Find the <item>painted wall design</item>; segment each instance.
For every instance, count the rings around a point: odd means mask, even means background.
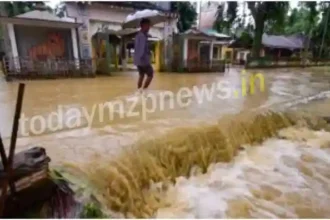
[[[89,26],[89,16],[88,11],[85,4],[81,4],[80,6],[77,6],[77,11],[79,19],[82,23],[82,24],[78,29],[79,40],[80,54],[82,59],[90,59],[91,57],[91,40],[88,32]]]
[[[79,26],[79,34],[81,57],[84,59],[88,59],[91,57],[90,48],[90,40],[88,34],[88,22],[89,22],[87,18],[85,17],[83,17],[83,24],[80,28]]]
[[[34,60],[52,58],[63,58],[65,53],[64,43],[64,39],[63,38],[60,34],[56,33],[50,33],[47,38],[46,42],[42,42],[42,43],[35,46],[32,46],[28,51],[28,56]]]
[[[43,59],[54,58],[73,59],[73,47],[71,33],[71,29],[60,29],[45,27],[37,27],[21,26],[15,25],[14,27],[16,36],[17,46],[19,56],[24,58],[29,57],[33,59]]]

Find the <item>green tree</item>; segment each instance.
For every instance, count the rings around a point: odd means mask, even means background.
[[[307,59],[309,51],[310,51],[311,38],[313,37],[313,33],[317,24],[317,18],[318,14],[317,7],[317,3],[315,2],[304,2],[300,4],[303,7],[307,9],[307,15],[305,18],[305,24],[306,30],[303,32],[308,36],[308,40],[309,41],[305,42],[304,51],[304,55],[305,59]]]
[[[38,9],[39,10],[51,10],[51,8],[47,6],[46,6],[44,2],[29,2],[26,1],[22,2],[3,2],[0,4],[4,4],[5,16],[11,17],[14,16],[34,10]]]
[[[177,23],[177,27],[179,31],[180,32],[184,32],[192,27],[192,25],[196,24],[196,20],[197,16],[196,8],[189,2],[171,2],[171,11],[174,11],[178,13],[179,14],[179,18]]]
[[[319,17],[320,11],[317,9],[319,5],[315,2],[299,2],[298,7],[290,10],[291,13],[284,15],[284,22],[281,20],[280,25],[276,25],[276,21],[268,22],[266,20],[265,28],[265,32],[269,34],[282,34],[287,35],[298,34],[302,34],[307,37],[307,41],[305,41],[304,50],[305,57],[307,57],[308,53],[310,50],[310,45],[311,39],[315,34],[315,32],[319,25]]]
[[[300,7],[292,10],[290,15],[288,17],[287,15],[286,23],[284,26],[284,33],[287,34],[303,33],[307,35],[309,32],[309,23],[308,25],[309,10],[305,7]]]
[[[213,27],[216,31],[230,35],[231,35],[233,31],[232,28],[237,16],[237,12],[238,4],[237,2],[229,2],[225,3],[222,3],[218,5],[216,16],[215,23],[214,21]]]
[[[252,57],[256,58],[260,57],[260,51],[262,47],[262,37],[265,28],[265,24],[272,23],[274,27],[278,29],[282,25],[284,24],[285,18],[289,8],[288,2],[248,2],[247,4],[253,18],[255,26],[254,31],[254,37],[252,51]]]
[[[253,40],[252,57],[260,57],[260,50],[262,46],[262,36],[265,30],[265,27],[273,31],[280,32],[285,21],[286,15],[289,9],[289,5],[288,2],[259,2],[248,2],[246,3],[254,22],[254,33]],[[227,28],[231,26],[236,22],[242,22],[242,20],[236,20],[238,3],[236,2],[226,2],[218,7],[217,17],[214,26],[219,28],[217,29]]]
[[[307,58],[308,52],[313,51],[314,57],[330,57],[330,41],[326,40],[330,38],[330,2],[321,2],[319,3],[311,1],[312,2],[300,2],[296,8],[290,10],[288,2],[251,2],[243,3],[249,10],[252,17],[252,21],[246,24],[244,15],[240,18],[236,18],[237,14],[237,4],[232,2],[222,3],[218,8],[217,17],[214,23],[214,28],[222,32],[231,32],[232,34],[235,25],[240,29],[239,34],[241,42],[250,42],[249,36],[251,32],[251,25],[252,27],[252,32],[253,42],[252,55],[255,57],[260,57],[259,53],[262,45],[262,33],[285,35],[302,34],[307,37],[304,50],[305,57]],[[235,34],[238,30],[234,30]]]
[[[315,57],[330,57],[330,42],[325,39],[330,39],[330,3],[328,2],[321,2],[319,6],[319,11],[322,16],[322,18],[319,23],[318,23],[314,29],[313,34],[311,40],[314,45],[313,49],[314,47],[313,53]]]
[[[46,6],[43,2],[0,2],[0,16],[7,17],[12,17],[33,10],[37,9],[40,10],[51,10],[51,8]],[[5,54],[10,55],[10,44],[9,37],[7,33],[7,30],[6,25],[1,25],[0,34],[0,38],[3,39],[4,43],[4,49]]]
[[[314,1],[315,2],[300,2],[297,8],[292,9],[290,15],[287,16],[285,25],[284,30],[282,34],[294,34],[301,33],[308,37],[305,43],[304,54],[305,59],[312,52],[313,57],[330,57],[330,43],[325,39],[330,39],[330,6],[329,2],[322,2],[318,3]]]

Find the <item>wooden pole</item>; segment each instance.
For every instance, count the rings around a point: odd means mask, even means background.
[[[25,84],[20,83],[19,86],[16,105],[13,126],[12,130],[10,146],[8,160],[6,166],[4,166],[6,177],[1,187],[2,190],[0,200],[0,214],[2,215],[4,209],[7,191],[8,184],[10,184],[10,186],[12,194],[16,192],[14,183],[11,182],[11,179],[13,167],[12,166],[15,152],[17,136],[19,123],[20,116],[22,107],[23,99],[24,94]]]
[[[4,146],[2,140],[1,136],[0,135],[0,150],[1,158],[4,169],[6,168],[7,162],[7,158]]]
[[[7,189],[7,182],[5,179],[5,181],[1,183],[1,190],[0,205],[0,217],[2,217],[4,208],[6,195]],[[2,162],[4,171],[6,171],[8,162],[7,159],[5,149],[2,140],[1,136],[0,138],[0,150]]]
[[[25,84],[21,83],[19,85],[16,107],[15,111],[14,120],[11,137],[10,148],[8,160],[8,165],[10,170],[12,169],[12,165],[15,151],[16,146],[17,136],[19,125],[19,121],[22,107],[24,92],[25,88]]]

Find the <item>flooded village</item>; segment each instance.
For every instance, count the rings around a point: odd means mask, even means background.
[[[329,218],[330,178],[328,170],[330,163],[330,3],[324,2],[211,2],[0,2],[1,41],[0,106],[0,216],[6,218],[251,218]],[[141,30],[144,17],[152,24],[146,36],[153,74],[150,86],[140,94],[136,92],[140,69],[136,65],[136,39]]]

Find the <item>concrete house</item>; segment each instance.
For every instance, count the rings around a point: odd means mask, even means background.
[[[199,21],[200,23],[198,27],[201,31],[205,32],[212,35],[212,34],[217,36],[219,38],[229,38],[225,36],[224,37],[218,36],[216,35],[222,35],[221,33],[217,33],[214,29],[213,31],[213,25],[216,19],[216,15],[218,6],[222,3],[221,2],[217,2],[213,1],[214,2],[205,2],[200,4],[202,4],[200,9],[201,11],[199,17]],[[214,51],[214,59],[219,59],[223,60],[232,61],[234,60],[234,56],[233,49],[228,47],[229,45],[229,41],[227,40],[224,41],[222,40],[215,43],[213,51]]]
[[[120,60],[122,64],[128,57],[123,55],[128,54],[128,50],[127,44],[122,45],[122,39],[128,35],[130,39],[134,38],[134,31],[122,31],[118,34],[125,19],[128,15],[138,10],[149,9],[157,10],[161,11],[168,16],[168,21],[157,25],[151,28],[150,33],[152,39],[156,44],[176,32],[177,15],[170,12],[170,2],[161,2],[157,3],[143,2],[94,2],[90,3],[76,2],[67,2],[63,4],[64,12],[64,17],[58,17],[53,12],[35,10],[15,17],[1,17],[0,21],[7,26],[11,47],[11,51],[7,56],[7,60],[4,65],[6,71],[17,76],[24,75],[28,76],[33,75],[53,75],[60,74],[65,76],[75,74],[81,75],[95,73],[97,65],[96,61],[102,60],[106,63],[109,62],[95,46],[95,41],[100,40],[94,36],[102,36],[101,40],[111,46],[110,49],[111,53],[107,52],[107,59],[111,55],[111,62],[117,67]],[[119,39],[119,44],[112,39]],[[160,50],[154,50],[155,52],[160,53]],[[109,51],[109,47],[105,49]]]
[[[52,72],[62,72],[66,74],[71,71],[75,71],[80,69],[78,40],[77,35],[77,28],[80,24],[76,22],[74,18],[59,18],[52,13],[47,11],[34,10],[14,17],[1,17],[0,22],[7,26],[7,33],[10,41],[10,45],[8,45],[10,49],[6,55],[6,58],[4,62],[5,70],[4,72],[10,74],[19,76],[41,74],[46,75]],[[57,62],[51,62],[55,60]],[[89,69],[84,67],[84,69]]]
[[[118,31],[122,29],[122,24],[127,16],[137,10],[150,9],[159,10],[168,16],[168,21],[164,23],[158,24],[151,28],[150,33],[153,42],[157,42],[166,38],[176,32],[177,15],[170,12],[170,2],[160,2],[156,3],[150,2],[96,2],[88,3],[66,2],[65,5],[66,17],[76,18],[76,21],[83,24],[78,29],[80,56],[83,58],[90,58],[94,59],[98,58],[99,54],[93,44],[93,37],[98,33],[102,33],[112,31]],[[125,47],[125,52],[126,56],[121,57],[127,62],[132,55],[130,48]],[[118,55],[121,48],[119,47],[114,48],[116,56],[114,63],[114,65],[118,65]],[[160,50],[154,49],[155,57],[159,56]],[[159,69],[158,64],[157,64],[155,69]],[[157,48],[156,44],[153,48]]]
[[[270,57],[275,60],[285,57],[290,57],[295,53],[299,54],[304,48],[306,41],[307,43],[307,39],[305,36],[298,34],[288,36],[280,35],[269,35],[265,33],[262,36],[262,47],[260,53],[261,57],[266,56]],[[252,35],[251,38],[244,42],[243,43],[241,39],[237,39],[230,44],[230,48],[234,48],[236,54],[235,59],[239,61],[239,60],[246,61],[250,52],[250,48],[252,48],[253,40]]]

